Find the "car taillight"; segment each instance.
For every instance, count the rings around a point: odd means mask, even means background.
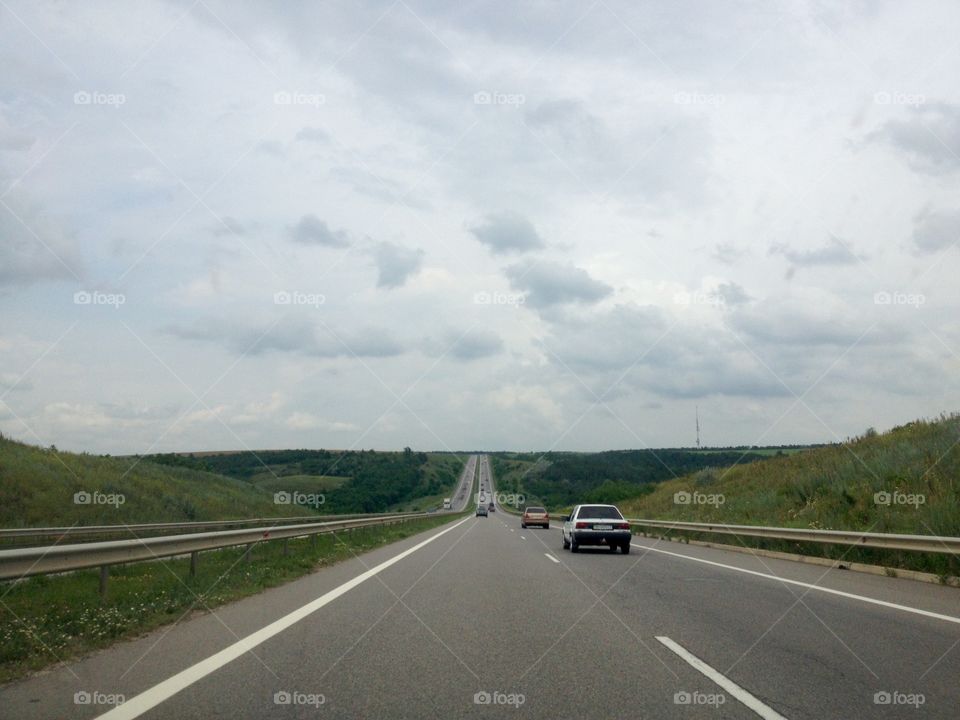
[[[589,523],[585,522],[577,522],[575,526],[578,529],[585,529],[590,527]]]
[[[616,524],[616,529],[627,530],[631,529],[629,523],[620,523]]]

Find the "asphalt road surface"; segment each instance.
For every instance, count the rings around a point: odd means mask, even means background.
[[[637,538],[631,555],[588,549],[576,554],[562,550],[558,528],[521,530],[517,517],[501,511],[485,518],[470,516],[356,558],[64,666],[0,688],[0,716],[7,718],[251,718],[700,718],[960,718],[960,590],[901,579],[859,574],[720,550]]]
[[[451,500],[451,506],[453,510],[461,511],[465,509],[471,501],[473,486],[474,486],[478,463],[478,455],[469,456],[459,479],[458,485]]]

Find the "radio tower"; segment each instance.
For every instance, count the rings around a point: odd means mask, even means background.
[[[699,417],[698,406],[696,406],[696,446],[698,450],[701,448],[700,432]]]

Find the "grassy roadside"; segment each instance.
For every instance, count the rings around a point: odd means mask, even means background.
[[[450,516],[415,520],[396,525],[366,528],[317,537],[314,545],[309,539],[289,540],[289,553],[284,556],[282,540],[257,545],[249,563],[242,559],[243,547],[201,553],[196,577],[188,576],[189,560],[185,558],[112,567],[107,600],[101,601],[98,594],[98,571],[85,571],[63,575],[34,577],[19,583],[0,583],[0,683],[12,680],[60,661],[64,661],[179,620],[193,612],[207,610],[278,585],[328,565],[450,522]]]
[[[915,421],[881,434],[871,432],[846,443],[727,469],[710,469],[658,484],[652,493],[619,504],[627,517],[735,524],[949,536],[960,536],[960,415],[951,415],[932,420]],[[734,544],[935,573],[943,578],[960,575],[960,558],[949,555],[873,550],[863,548],[671,532],[662,534],[730,544]]]
[[[42,448],[0,437],[0,528],[196,521],[315,514],[311,508],[277,504],[272,493],[241,480],[183,467],[168,466],[134,458],[116,458],[58,451],[54,448]]]

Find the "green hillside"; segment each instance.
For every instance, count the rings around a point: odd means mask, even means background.
[[[189,468],[160,465],[144,459],[104,457],[63,452],[24,444],[0,437],[0,527],[58,526],[228,519],[248,517],[279,517],[308,513],[307,509],[274,504],[272,493],[243,481]],[[77,504],[74,495],[85,492],[92,498],[90,504]]]
[[[268,473],[254,477],[250,482],[256,487],[273,492],[281,491],[307,493],[326,493],[344,484],[350,478],[344,477],[317,475],[294,475],[276,476]]]
[[[761,462],[724,469],[707,469],[658,484],[650,493],[619,503],[627,516],[681,520],[914,534],[960,535],[960,414],[912,422],[881,435],[869,430],[864,436],[840,445],[817,448],[795,455],[772,458]],[[947,564],[944,559],[914,557],[897,564],[927,569],[956,571],[957,561]],[[698,502],[677,503],[674,496],[676,492],[699,493]],[[846,556],[855,560],[868,552],[857,550]],[[834,547],[839,555],[849,551]]]
[[[464,461],[464,457],[449,453],[423,453],[406,448],[402,451],[300,449],[152,455],[148,459],[164,465],[217,473],[250,483],[265,490],[312,496],[301,500],[307,503],[316,502],[324,513],[381,512],[394,509],[424,509],[435,506],[454,488]]]
[[[553,510],[580,502],[617,502],[652,490],[656,483],[683,475],[709,466],[743,464],[764,460],[772,452],[784,452],[778,449],[743,448],[715,449],[709,450],[669,449],[622,450],[593,453],[565,452],[551,452],[543,454],[519,453],[497,453],[491,457],[499,491],[524,495],[528,502],[542,504]]]

